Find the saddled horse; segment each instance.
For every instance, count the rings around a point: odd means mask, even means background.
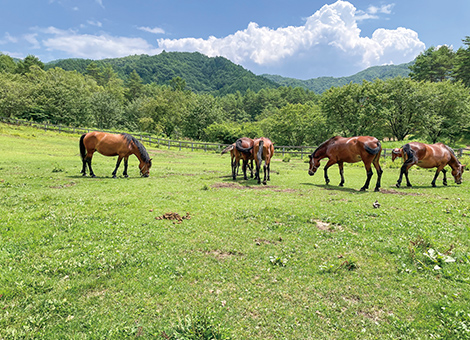
[[[260,170],[262,162],[264,161],[263,169],[264,173],[264,177],[263,184],[267,185],[267,180],[270,180],[270,162],[272,157],[274,153],[274,143],[272,143],[270,139],[263,137],[254,140],[254,147],[253,151],[255,159],[256,165],[256,170],[255,179],[257,179],[259,184],[261,183],[260,174]]]
[[[236,141],[236,142],[224,149],[221,153],[222,154],[226,153],[230,150],[231,158],[232,178],[235,180],[238,173],[239,165],[241,160],[243,161],[242,168],[244,175],[244,179],[247,180],[247,173],[246,175],[247,167],[251,172],[251,178],[253,178],[253,160],[254,158],[253,153],[253,149],[254,143],[252,139],[247,137],[242,137]],[[251,160],[251,166],[249,165]]]
[[[432,144],[432,145],[416,142],[411,142],[399,148],[394,149],[392,152],[392,162],[398,157],[403,157],[404,160],[396,186],[399,188],[401,184],[403,175],[405,175],[407,183],[407,187],[412,187],[408,177],[408,171],[411,166],[416,165],[423,168],[432,168],[436,167],[437,169],[432,182],[431,183],[433,187],[437,187],[435,183],[441,170],[444,176],[443,181],[443,185],[447,185],[446,171],[445,166],[448,165],[452,168],[452,174],[456,184],[462,184],[462,175],[465,167],[460,163],[452,149],[444,144],[440,143]]]
[[[379,163],[382,148],[380,142],[377,138],[368,136],[359,136],[347,138],[339,136],[335,136],[322,143],[310,156],[309,176],[313,176],[320,166],[320,160],[324,158],[329,159],[324,168],[324,177],[327,185],[330,181],[327,174],[328,168],[337,163],[338,164],[341,178],[340,186],[344,186],[343,165],[344,162],[349,163],[363,162],[367,172],[367,179],[364,185],[360,190],[364,191],[368,188],[373,172],[371,166],[372,163],[376,169],[378,178],[376,184],[375,191],[379,191],[381,183],[382,170]]]
[[[94,152],[97,151],[103,155],[108,156],[118,156],[116,166],[112,174],[113,178],[115,178],[122,159],[124,159],[124,177],[128,177],[127,171],[128,167],[128,157],[133,154],[140,160],[139,168],[142,177],[149,177],[149,171],[152,165],[151,160],[144,146],[134,137],[128,134],[113,134],[102,132],[91,132],[82,135],[80,139],[80,152],[83,165],[81,173],[86,177],[86,166],[88,165],[91,177],[96,177],[91,167],[91,163]]]

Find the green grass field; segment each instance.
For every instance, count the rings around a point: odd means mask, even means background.
[[[97,178],[82,177],[78,146],[79,135],[56,134],[23,127],[0,125],[0,339],[31,338],[58,339],[118,339],[136,337],[147,339],[209,339],[209,331],[220,339],[470,339],[470,174],[463,174],[464,184],[457,186],[451,179],[445,188],[440,177],[435,188],[430,185],[434,172],[414,168],[409,172],[413,188],[394,188],[400,170],[385,160],[381,193],[374,193],[375,173],[368,192],[358,192],[366,179],[363,166],[345,166],[345,188],[336,187],[340,180],[337,165],[329,171],[331,183],[326,187],[321,172],[312,177],[307,174],[308,164],[298,158],[284,163],[279,156],[273,158],[271,180],[266,187],[252,180],[230,179],[230,156],[210,153],[147,148],[154,162],[149,178],[139,178],[138,161],[133,155],[129,162],[129,178],[111,179],[116,159],[94,154],[93,167]],[[171,212],[191,217],[180,222],[155,218]],[[381,204],[379,208],[372,207],[375,200]]]

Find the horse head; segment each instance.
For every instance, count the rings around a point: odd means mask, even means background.
[[[403,157],[403,149],[401,148],[396,148],[392,150],[392,161],[393,161],[398,157]]]
[[[319,158],[315,158],[313,153],[308,157],[310,158],[308,174],[312,177],[320,166],[320,162]]]
[[[464,171],[465,165],[463,165],[459,163],[456,167],[452,169],[452,174],[454,178],[456,184],[461,184],[462,182],[462,175]]]
[[[142,177],[149,177],[149,172],[152,165],[152,159],[149,159],[148,162],[141,161],[139,165],[140,172]]]

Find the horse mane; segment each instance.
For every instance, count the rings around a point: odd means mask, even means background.
[[[312,155],[310,156],[315,157],[316,152],[328,144],[332,142],[332,140],[337,138],[341,136],[335,136],[333,137],[332,137],[324,142],[318,146],[312,154]]]
[[[128,146],[132,141],[134,144],[138,149],[141,155],[142,160],[146,163],[149,163],[150,161],[150,157],[142,143],[136,139],[136,138],[129,134],[125,133],[121,133],[121,135],[127,140]]]
[[[448,146],[444,144],[444,145],[455,158],[458,164],[461,164],[455,153],[453,149]]]

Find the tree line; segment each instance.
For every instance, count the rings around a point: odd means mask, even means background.
[[[398,77],[385,80],[364,81],[360,84],[354,83],[332,88],[320,95],[299,87],[264,88],[256,92],[249,89],[244,92],[237,91],[220,96],[204,93],[195,93],[188,88],[185,79],[175,75],[167,84],[145,83],[135,70],[123,81],[110,64],[88,63],[85,72],[69,71],[56,67],[45,70],[42,62],[33,55],[17,62],[7,55],[0,55],[0,115],[5,116],[55,124],[102,129],[122,129],[128,131],[141,131],[172,138],[184,138],[211,142],[232,143],[240,136],[252,137],[268,136],[278,145],[317,145],[329,137],[338,134],[346,136],[365,135],[401,140],[411,135],[433,142],[441,141],[452,144],[463,137],[467,138],[470,119],[469,95],[470,75],[470,37],[463,40],[466,47],[454,52],[448,47],[432,48],[424,51],[410,68],[410,77]]]

